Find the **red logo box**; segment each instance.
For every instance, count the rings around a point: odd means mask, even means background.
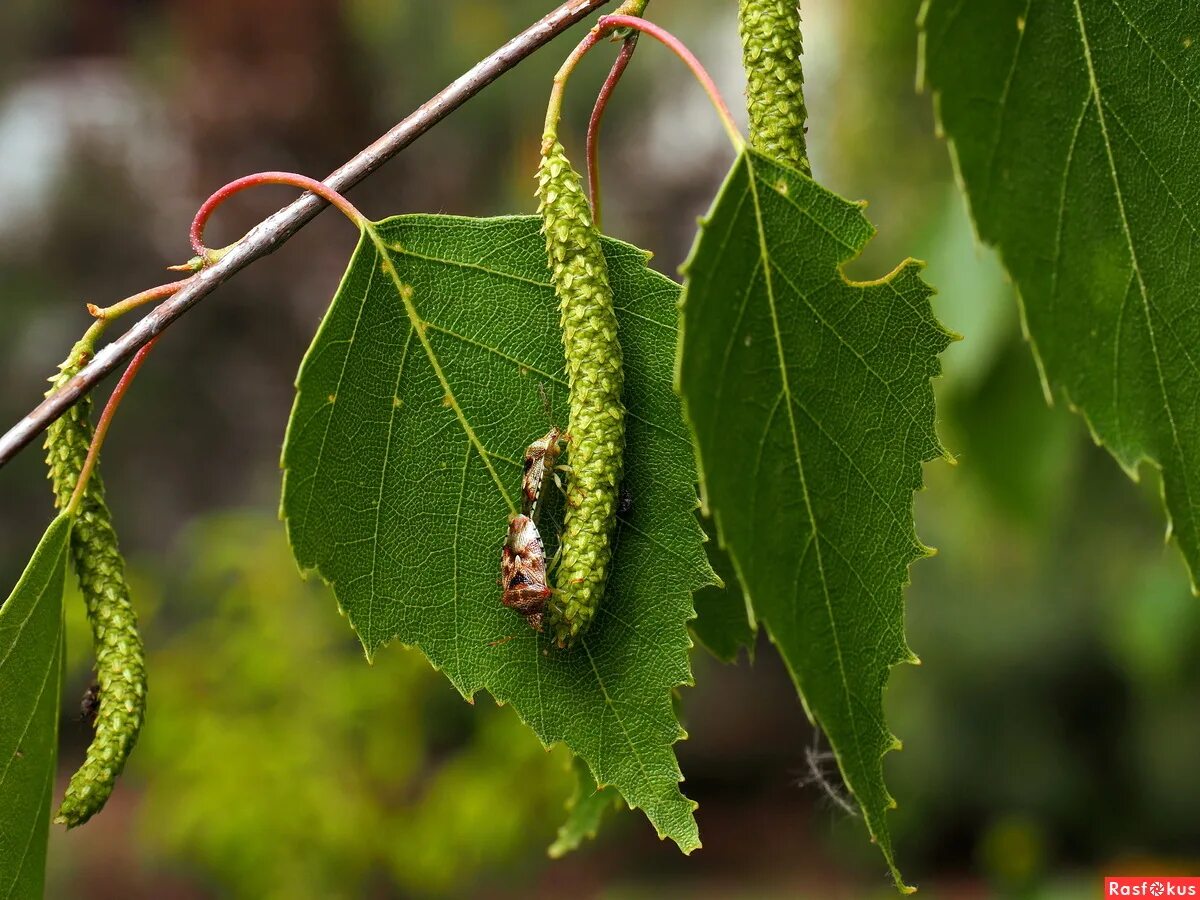
[[[1110,876],[1105,878],[1103,896],[1107,898],[1112,897],[1164,898],[1189,897],[1200,898],[1200,877],[1144,876]]]

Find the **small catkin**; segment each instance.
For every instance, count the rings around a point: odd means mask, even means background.
[[[796,0],[739,0],[739,29],[743,50],[743,62],[747,77],[747,99],[752,147],[798,169],[807,175],[812,175],[807,155],[805,132],[807,114],[803,96],[802,41],[799,10]]]
[[[98,697],[93,736],[83,764],[71,778],[55,821],[72,827],[83,824],[104,806],[135,743],[145,718],[146,684],[144,653],[115,532],[98,469],[92,475],[72,527],[71,542],[72,557],[89,618],[95,651]],[[66,507],[74,491],[92,439],[89,398],[83,398],[49,427],[45,446],[50,476],[58,508]],[[90,356],[90,349],[82,342],[76,346],[53,380],[50,394],[75,375]]]
[[[622,474],[624,442],[623,371],[616,316],[599,234],[594,226],[578,173],[571,167],[561,143],[555,140],[546,143],[538,173],[538,193],[551,275],[560,303],[564,353],[569,383],[570,416],[569,473],[555,595],[551,600],[551,620],[559,646],[570,645],[591,623],[604,592],[612,553],[611,544]]]

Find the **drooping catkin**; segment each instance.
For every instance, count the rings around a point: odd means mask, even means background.
[[[743,50],[743,62],[747,77],[747,97],[751,146],[811,176],[811,169],[807,156],[805,130],[807,114],[803,96],[802,41],[798,0],[739,0],[739,29]]]
[[[545,145],[538,173],[538,194],[551,276],[560,304],[564,353],[569,384],[569,471],[559,565],[555,574],[556,594],[551,600],[551,620],[559,646],[569,646],[591,623],[605,590],[612,554],[611,546],[623,466],[624,435],[623,370],[616,315],[598,230],[594,226],[578,173],[571,167],[561,143],[554,139]]]
[[[95,654],[98,697],[93,736],[83,764],[71,778],[55,821],[70,827],[82,824],[103,808],[138,737],[145,716],[146,678],[143,648],[110,513],[104,498],[104,488],[97,468],[92,475],[78,509],[71,536],[72,557],[91,626]],[[66,507],[74,491],[92,439],[91,400],[86,396],[49,427],[45,445],[50,478],[58,507]],[[60,367],[60,374],[52,379],[51,394],[77,373],[90,356],[90,349],[82,340]]]

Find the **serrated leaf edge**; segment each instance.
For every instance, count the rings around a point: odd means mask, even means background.
[[[331,590],[339,613],[343,616],[362,647],[368,664],[373,664],[374,656],[377,651],[393,644],[419,652],[434,671],[442,673],[468,704],[474,705],[476,695],[481,692],[489,695],[498,706],[512,706],[509,702],[496,696],[486,688],[468,691],[431,659],[419,643],[408,643],[395,639],[371,643],[367,641],[348,613],[340,598],[339,588],[336,582],[327,578],[317,565],[307,566],[296,560],[300,577],[307,582],[314,574]],[[280,458],[280,468],[283,474],[278,515],[284,525],[289,547],[295,547],[292,532],[292,524],[285,511],[283,499],[286,495],[286,481],[290,472],[284,457],[300,396],[300,375],[304,370],[312,350],[329,323],[328,308],[322,318],[297,370],[297,376],[293,383],[296,394],[289,417]],[[388,252],[406,252],[382,242],[375,228],[395,219],[414,217],[418,218],[423,214],[405,214],[365,224],[360,239],[348,261],[339,284],[343,282],[365,242],[370,241],[384,260],[398,291],[403,287],[388,258]],[[684,626],[688,653],[687,678],[670,687],[672,692],[683,687],[695,687],[695,680],[690,661],[690,651],[695,648],[695,641],[687,624],[697,618],[693,601],[689,601],[689,615],[684,618]],[[535,736],[546,752],[561,744],[573,754],[574,750],[561,740],[546,742],[536,728],[514,705],[513,709],[518,718]],[[694,838],[683,842],[675,841],[681,852],[687,855],[702,847],[697,827],[692,816]],[[453,395],[432,349],[425,344],[426,352],[443,388],[452,399]],[[605,243],[616,244],[635,251],[644,258],[647,267],[652,254],[642,249],[615,238],[602,236]],[[406,298],[405,310],[414,329],[421,331],[417,323],[425,324]],[[675,717],[676,735],[671,747],[688,738],[688,734]],[[609,786],[601,781],[590,761],[582,757],[599,789]],[[648,815],[644,817],[655,829],[659,840],[676,840],[659,828]],[[479,221],[475,217],[442,215],[439,219],[472,222]],[[477,453],[485,459],[489,456],[486,450],[476,443],[472,432],[467,432]],[[499,477],[494,475],[495,482],[502,492],[510,508],[515,508]],[[630,800],[618,786],[614,785],[630,810],[643,808]],[[680,791],[681,795],[688,805],[689,811],[693,813],[700,807],[697,802]],[[703,542],[707,542],[707,536],[693,516],[693,527]],[[490,221],[516,220],[530,218],[525,216],[488,217]],[[679,776],[676,784],[683,785],[686,781],[676,757],[675,770]],[[719,580],[705,557],[703,562],[709,578]],[[688,589],[690,596],[710,583],[698,583]],[[467,425],[458,406],[455,400],[454,408],[461,425]],[[587,651],[586,634],[578,642],[579,648]],[[618,313],[623,309],[618,305]],[[297,555],[292,552],[294,561]]]
[[[705,474],[698,445],[694,444],[701,497],[701,509],[714,520],[719,544],[726,551],[745,594],[747,605],[753,607],[740,559],[726,543],[720,513],[709,506]],[[865,287],[889,283],[910,268],[918,273],[926,267],[923,261],[908,257],[881,278],[857,282],[845,276],[845,261],[836,267],[844,283],[850,287]],[[897,867],[889,838],[886,850],[864,809],[864,820],[872,841],[880,847],[897,890],[904,895],[915,893],[917,889],[905,883]],[[901,605],[901,654],[889,664],[880,685],[881,699],[885,692],[892,669],[901,664],[921,665],[921,661],[909,647],[903,625],[904,609]],[[681,383],[683,350],[685,339],[685,321],[681,315],[678,336],[675,372],[675,390],[683,399],[684,416],[691,428],[695,429]],[[905,567],[905,579],[897,586],[901,592],[911,585],[911,566],[921,559],[936,555],[936,549],[924,545],[916,535],[914,517],[913,546]],[[924,490],[926,486],[920,469],[924,464],[940,458],[954,465],[957,461],[940,439],[934,426],[932,435],[937,454],[922,460],[917,464],[918,480],[912,491]],[[757,196],[758,187],[752,160],[757,151],[745,148],[730,172],[744,162],[748,170],[748,181],[755,198],[755,208],[761,209]],[[797,675],[784,653],[780,652],[809,721],[820,728],[820,723],[813,713],[801,689]],[[880,760],[890,752],[904,749],[902,742],[889,728],[887,734],[891,742],[880,755]],[[773,164],[789,171],[797,178],[819,185],[813,178],[776,159],[770,159]],[[939,331],[952,341],[962,340],[962,336],[944,326],[937,318],[933,316],[933,323]],[[699,242],[697,241],[678,271],[686,277],[691,268]],[[888,790],[884,780],[885,811],[898,809],[898,803]],[[831,745],[840,770],[845,778],[841,752]],[[877,234],[877,228],[868,219],[869,232],[863,246]],[[778,646],[769,622],[763,622],[772,645]],[[704,229],[710,225],[710,215],[698,217],[699,228]],[[763,241],[761,214],[757,213],[760,249]],[[679,302],[681,310],[686,303],[686,283]],[[866,201],[845,201],[862,209],[866,207]],[[931,298],[937,291],[921,279]],[[859,806],[863,808],[847,778],[846,783]],[[930,379],[941,376],[940,360],[938,370]],[[851,258],[861,254],[861,247]]]
[[[1056,406],[1056,395],[1061,397],[1067,409],[1082,419],[1094,445],[1105,450],[1132,482],[1140,484],[1142,467],[1149,464],[1160,473],[1158,493],[1165,520],[1164,542],[1169,543],[1174,536],[1173,513],[1168,504],[1162,463],[1145,451],[1130,459],[1123,458],[1104,441],[1089,413],[1075,402],[1066,384],[1055,386],[1052,382],[1036,340],[1028,325],[1027,305],[1020,286],[1012,275],[1007,260],[1008,253],[997,243],[990,242],[982,236],[970,192],[967,187],[956,142],[944,125],[941,107],[942,91],[932,86],[927,77],[927,60],[928,47],[926,19],[934,0],[923,0],[916,22],[918,30],[918,66],[915,86],[918,92],[929,91],[933,112],[935,133],[946,145],[956,186],[965,203],[974,238],[978,245],[992,249],[1001,259],[1017,301],[1022,336],[1030,349],[1046,404],[1050,407]],[[1192,595],[1200,598],[1200,574],[1180,547],[1180,554],[1183,558]]]

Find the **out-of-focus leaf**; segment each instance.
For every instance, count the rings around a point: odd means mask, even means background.
[[[468,896],[490,880],[513,885],[543,852],[572,783],[564,748],[548,755],[512,712],[487,703],[470,709],[415,651],[388,652],[368,668],[319,584],[301,582],[279,525],[266,516],[240,514],[209,517],[188,529],[181,552],[167,559],[165,584],[142,583],[146,600],[166,592],[173,612],[191,622],[183,631],[153,643],[150,661],[158,701],[131,766],[146,788],[138,809],[139,843],[163,867],[197,871],[210,892],[234,900],[289,900],[296,897],[361,898],[388,886],[401,896]]]
[[[548,849],[548,855],[552,858],[560,858],[575,850],[586,840],[595,838],[604,818],[615,809],[620,809],[623,805],[619,792],[613,787],[598,788],[586,765],[577,758],[572,761],[576,779],[575,791],[567,803],[567,819],[559,828],[555,841]]]
[[[713,581],[697,522],[693,451],[672,384],[679,286],[647,268],[645,253],[623,243],[605,241],[626,367],[627,442],[624,483],[635,499],[632,512],[618,522],[612,575],[596,622],[575,649],[558,652],[500,604],[499,563],[507,516],[518,507],[523,449],[549,426],[537,386],[545,385],[559,423],[567,421],[558,305],[550,285],[539,219],[524,216],[485,220],[409,215],[369,226],[300,371],[297,397],[285,445],[283,511],[296,559],[329,582],[369,655],[391,639],[420,648],[468,699],[481,689],[513,707],[546,745],[561,741],[587,762],[597,785],[612,785],[687,853],[699,845],[692,802],[683,796],[672,744],[684,735],[671,708],[671,689],[691,681],[688,658],[692,592]],[[543,519],[543,534],[552,538],[554,522]]]
[[[694,600],[697,618],[691,623],[691,629],[697,640],[720,661],[730,663],[736,659],[740,650],[744,647],[752,659],[757,628],[727,552],[720,546],[710,521],[701,519],[710,543],[706,544],[709,560],[724,586],[712,585],[697,591]]]
[[[1191,45],[1200,34],[1200,6],[1137,0],[1099,0],[954,2],[930,0],[922,14],[926,74],[982,239],[997,246],[1020,291],[1027,328],[1049,388],[1085,416],[1094,435],[1132,476],[1144,460],[1162,468],[1166,510],[1195,582],[1200,566],[1200,369],[1195,348],[1200,342],[1200,310],[1196,280],[1200,273],[1200,199],[1195,175],[1200,159],[1192,122],[1200,112],[1200,58]]]
[[[931,378],[939,373],[938,355],[953,337],[932,317],[929,288],[910,259],[881,281],[851,284],[839,270],[874,234],[860,207],[830,193],[805,176],[750,150],[740,155],[702,229],[686,269],[679,382],[697,441],[703,498],[758,618],[782,653],[808,711],[828,737],[842,772],[897,883],[906,891],[895,864],[884,812],[895,805],[883,782],[882,755],[900,745],[883,720],[882,693],[891,665],[915,659],[904,640],[902,595],[909,564],[928,552],[915,537],[911,493],[922,485],[921,463],[946,454],[935,435]]]
[[[73,517],[63,512],[50,524],[11,595],[0,609],[0,896],[14,900],[41,897],[44,886],[47,842],[56,762],[63,645],[63,599],[68,541]]]
[[[1034,364],[1016,334],[998,348],[998,354],[986,371],[964,390],[951,391],[939,408],[951,423],[952,443],[962,467],[961,475],[979,480],[996,509],[1034,529],[1047,527],[1068,499],[1060,488],[1074,467],[1081,437],[1070,416],[1046,406],[1040,395],[1038,379]],[[1014,453],[1014,447],[1023,448],[1024,452]]]

